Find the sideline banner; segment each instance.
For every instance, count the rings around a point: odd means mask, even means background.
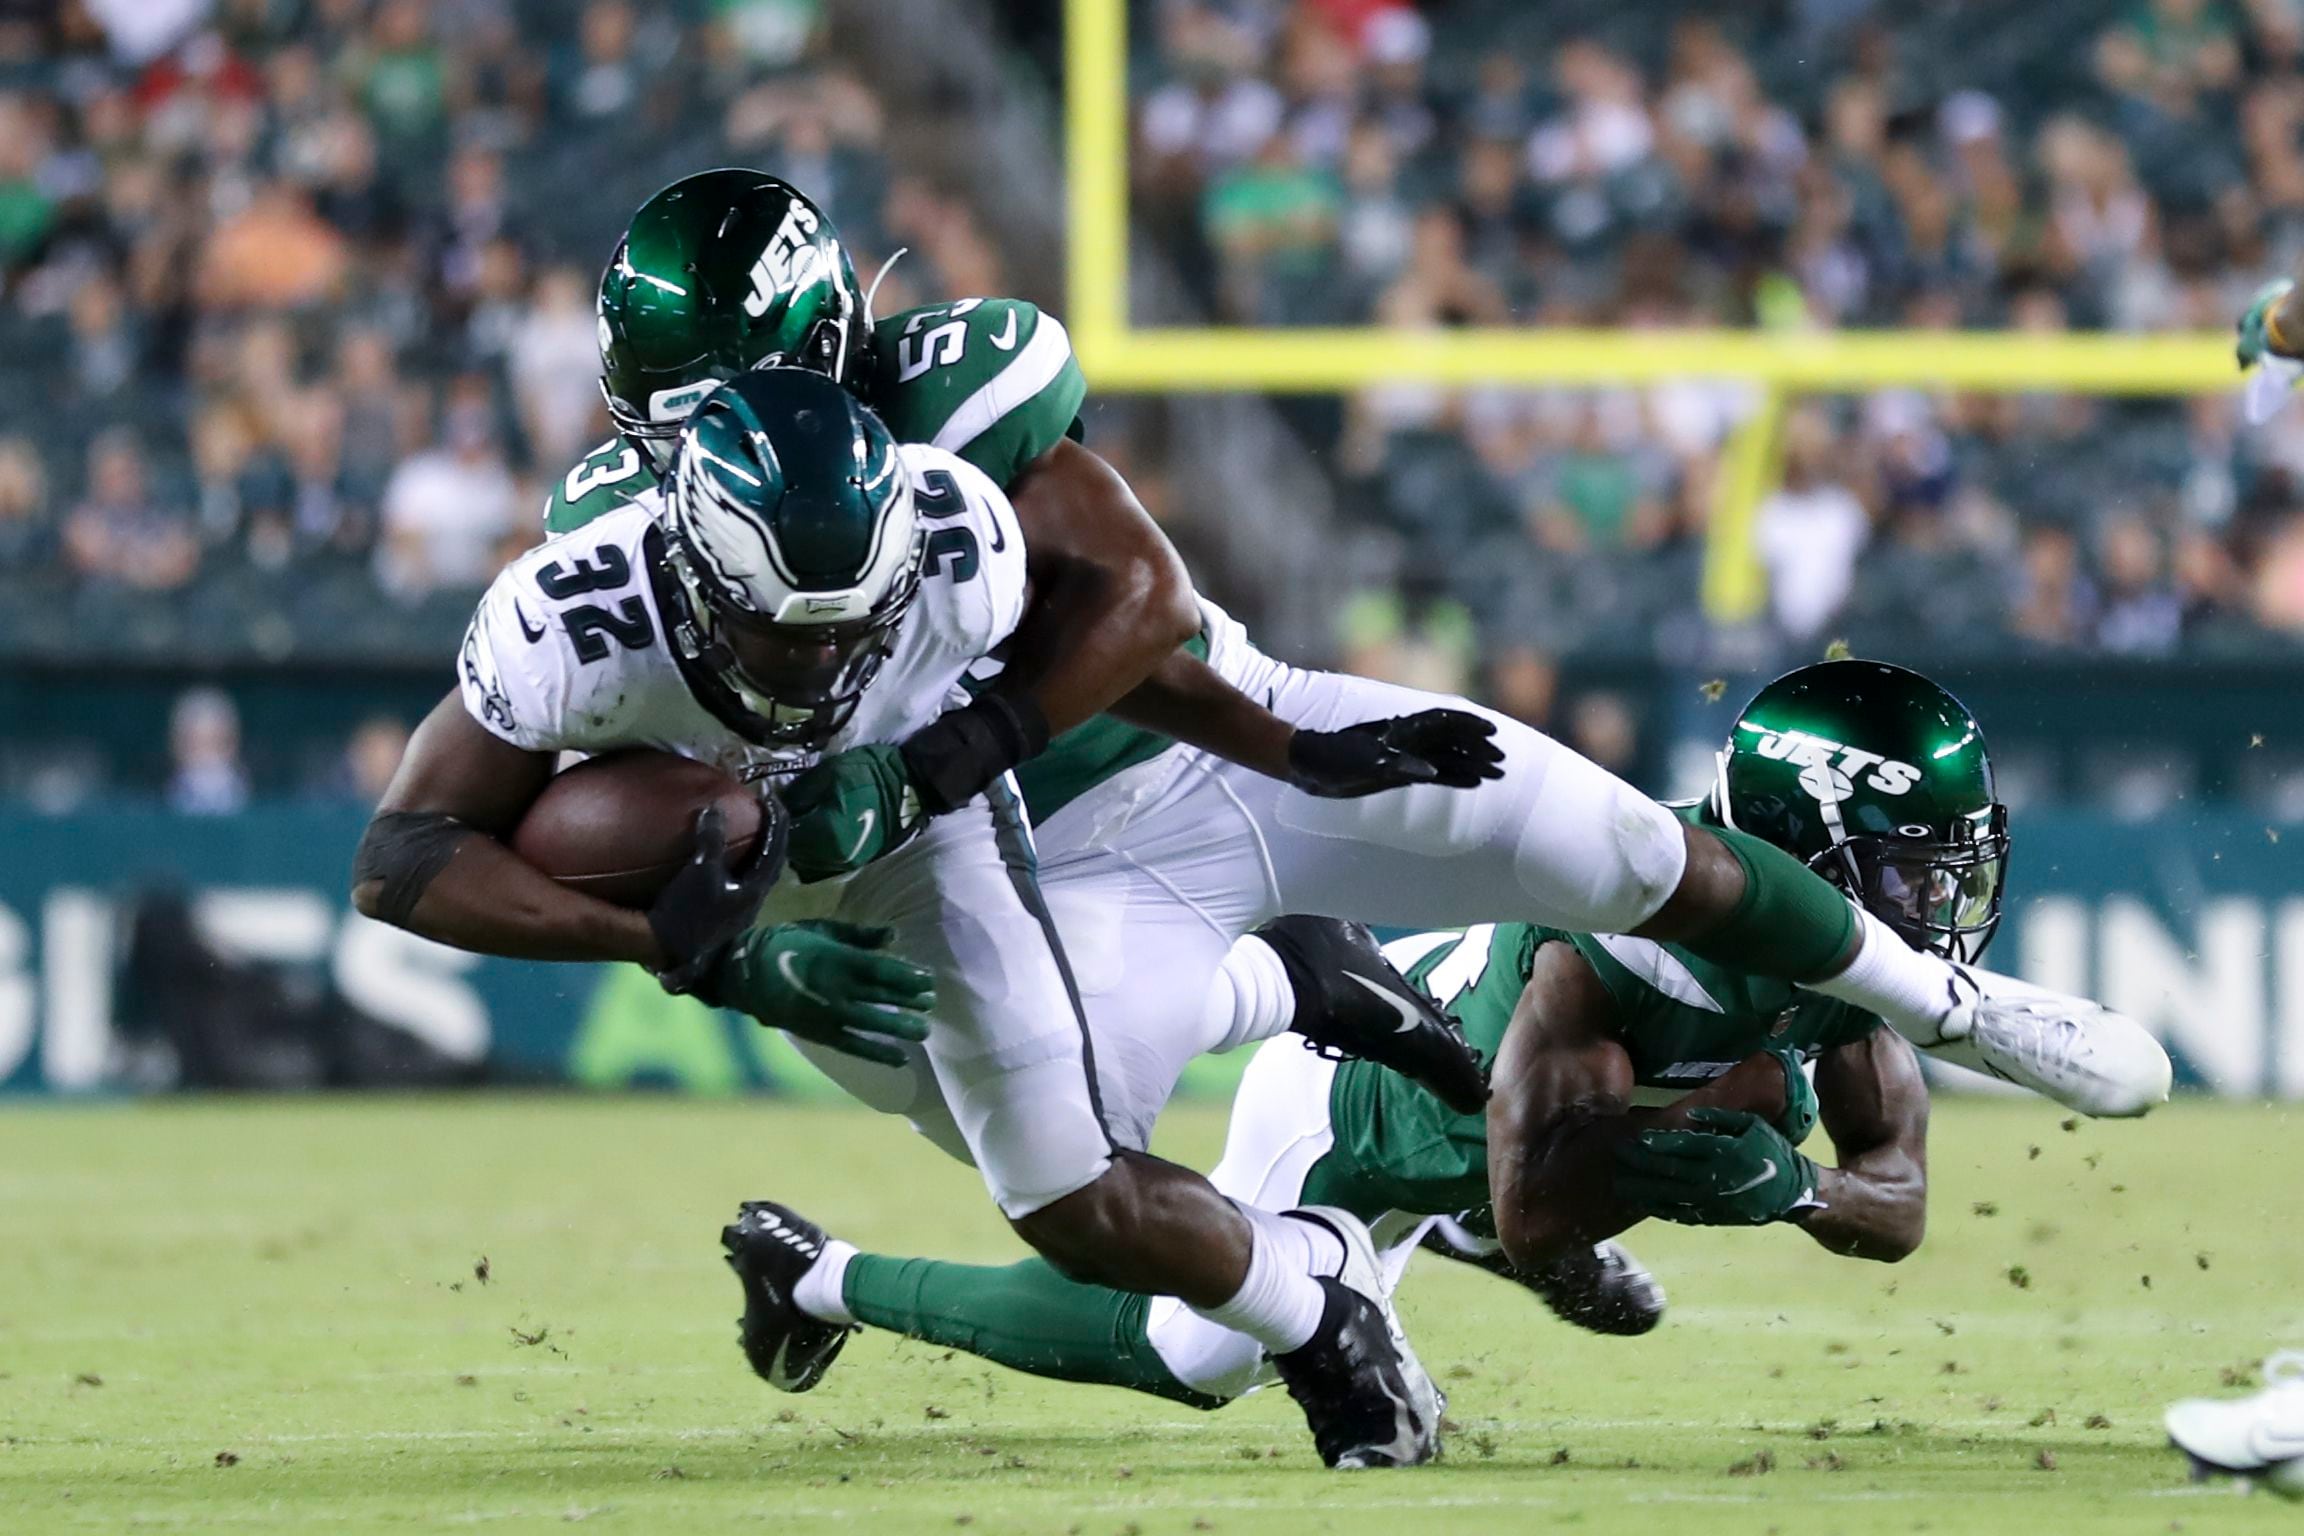
[[[0,813],[0,1091],[80,1094],[169,1085],[168,1044],[155,1044],[123,967],[137,904],[154,891],[180,892],[200,940],[223,959],[280,976],[289,991],[336,999],[374,1029],[402,1034],[426,1056],[495,1080],[727,1093],[756,1090],[817,1095],[834,1091],[775,1033],[665,994],[638,969],[481,960],[360,918],[345,894],[350,854],[366,818],[344,807],[266,806],[229,818],[190,818],[146,808],[56,819]],[[2135,1015],[2171,1047],[2183,1083],[2230,1096],[2304,1097],[2304,827],[2293,834],[2220,811],[2141,826],[2074,814],[2018,816],[2007,921],[1991,961],[2047,985],[2088,993]],[[1187,1089],[1224,1092],[1245,1062],[1241,1054],[1197,1063]]]

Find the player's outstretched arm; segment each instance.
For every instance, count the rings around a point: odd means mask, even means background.
[[[1177,553],[1118,472],[1089,449],[1065,438],[1027,466],[1007,490],[1024,537],[1033,600],[1015,632],[1006,669],[996,690],[1030,696],[1053,734],[1068,730],[1109,709],[1198,631],[1201,619],[1190,577]]]
[[[1849,1256],[1895,1263],[1917,1250],[1925,1232],[1928,1095],[1914,1048],[1885,1026],[1861,1040],[1833,1048],[1818,1059],[1815,1078],[1820,1122],[1832,1141],[1839,1167],[1818,1169],[1817,1199],[1823,1203],[1791,1218],[1827,1249]]]
[[[659,968],[666,958],[645,912],[630,911],[560,886],[501,843],[552,776],[555,756],[514,747],[475,723],[453,692],[420,724],[361,844],[354,863],[353,900],[361,913],[458,948],[519,959],[633,961]]]
[[[1614,1235],[1639,1219],[1639,1213],[1622,1209],[1612,1195],[1613,1146],[1630,1131],[1629,1098],[1635,1079],[1630,1057],[1612,1030],[1614,1001],[1589,963],[1568,944],[1555,942],[1541,945],[1492,1069],[1487,1128],[1490,1191],[1500,1241],[1510,1262],[1524,1273],[1537,1273],[1564,1254]]]
[[[1465,789],[1502,776],[1502,756],[1491,721],[1467,709],[1429,709],[1412,715],[1360,722],[1334,731],[1300,730],[1239,691],[1208,664],[1187,652],[1177,650],[1111,711],[1114,715],[1324,798],[1352,798],[1424,782]]]

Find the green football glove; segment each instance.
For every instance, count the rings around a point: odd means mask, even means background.
[[[792,818],[787,864],[802,882],[815,882],[854,872],[906,842],[927,819],[897,746],[868,744],[829,756],[793,779],[779,795]]]
[[[1689,1113],[1692,1130],[1646,1130],[1618,1144],[1615,1155],[1617,1196],[1648,1215],[1688,1225],[1760,1225],[1783,1219],[1815,1203],[1816,1169],[1770,1122],[1749,1112],[1703,1107]]]
[[[892,1066],[903,1066],[907,1056],[899,1043],[925,1040],[935,996],[929,971],[883,951],[890,930],[822,919],[756,928],[736,943],[712,979],[709,1001],[745,1012],[763,1024],[859,1058]]]
[[[1769,1053],[1783,1070],[1785,1077],[1783,1113],[1774,1121],[1775,1126],[1793,1147],[1801,1145],[1814,1130],[1819,1114],[1817,1097],[1808,1076],[1802,1069],[1802,1055],[1797,1049],[1779,1046],[1770,1048]]]
[[[2268,283],[2259,289],[2237,323],[2236,359],[2242,371],[2258,366],[2267,355],[2284,355],[2274,348],[2266,329],[2268,315],[2290,292],[2294,285],[2289,279],[2280,279]],[[2285,338],[2293,344],[2300,338]]]

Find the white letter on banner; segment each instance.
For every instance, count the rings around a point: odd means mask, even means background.
[[[113,914],[107,901],[85,889],[59,888],[50,891],[43,908],[43,976],[45,995],[45,1025],[41,1041],[42,1069],[48,1088],[59,1091],[89,1089],[101,1084],[111,1054],[112,1036],[110,1022]]]
[[[2304,1098],[2304,901],[2291,899],[2280,904],[2275,926],[2276,1041],[2276,1077],[2271,1091],[2286,1099]]]
[[[0,1082],[8,1078],[19,1068],[31,1050],[36,1022],[35,986],[30,970],[31,948],[29,932],[21,917],[11,908],[0,903]]]
[[[2021,913],[2022,947],[2015,974],[2037,985],[2080,996],[2091,995],[2087,976],[2089,908],[2082,899],[2070,896],[2056,896],[2025,903]]]
[[[2197,964],[2148,908],[2132,897],[2113,896],[2104,903],[2100,921],[2101,1001],[2134,1017],[2181,1055],[2214,1092],[2249,1096],[2262,1091],[2268,1023],[2264,984],[2266,932],[2261,906],[2251,898],[2226,897],[2207,902],[2199,914]]]
[[[348,913],[337,940],[332,973],[347,1002],[385,1023],[406,1032],[456,1060],[475,1063],[485,1057],[490,1042],[489,1014],[476,992],[456,974],[477,966],[480,958],[354,913]]]

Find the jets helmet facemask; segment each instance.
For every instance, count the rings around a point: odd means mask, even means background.
[[[2010,841],[2006,808],[1996,800],[1991,761],[1979,726],[1964,706],[1946,690],[1909,669],[1867,660],[1837,660],[1798,669],[1765,686],[1744,708],[1719,759],[1708,809],[1711,819],[1781,846],[1840,887],[1913,945],[1961,962],[1979,959],[2000,921]]]
[[[876,416],[827,375],[781,366],[745,374],[708,396],[682,429],[660,516],[680,613],[670,628],[680,654],[732,693],[758,740],[775,745],[820,748],[849,720],[892,648],[900,622],[919,591],[924,539],[896,441]]]
[[[658,191],[636,213],[603,274],[597,299],[602,391],[618,431],[662,470],[683,420],[717,385],[755,368],[785,365],[813,369],[843,383],[860,377],[870,329],[868,303],[830,219],[794,186],[764,172],[726,167],[685,177]]]

